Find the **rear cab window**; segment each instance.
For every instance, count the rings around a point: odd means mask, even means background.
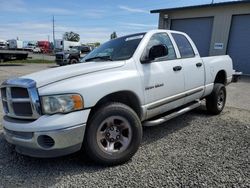
[[[195,56],[195,54],[192,46],[189,41],[186,37],[185,35],[176,33],[172,33],[172,35],[176,43],[180,53],[182,59],[183,58],[190,58]]]

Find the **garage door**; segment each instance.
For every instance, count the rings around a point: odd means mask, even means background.
[[[234,67],[235,70],[243,72],[245,74],[250,74],[250,15],[241,15],[237,16],[233,16],[232,20],[230,33],[228,47],[227,52],[231,57],[233,59]]]
[[[196,45],[198,49],[200,54],[202,57],[207,56],[209,56],[209,53],[211,38],[213,23],[213,17],[208,17],[204,18],[200,18],[184,19],[173,19],[171,22],[171,29],[174,30],[181,31],[187,33],[192,39]]]

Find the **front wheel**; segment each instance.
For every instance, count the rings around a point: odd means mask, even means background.
[[[70,62],[70,64],[75,64],[79,61],[76,59],[71,59]]]
[[[222,84],[216,83],[212,92],[206,99],[206,105],[208,112],[212,114],[217,115],[221,113],[225,106],[226,100],[226,89],[224,85]]]
[[[84,146],[85,151],[89,158],[94,160],[95,162],[106,165],[115,165],[123,163],[127,161],[135,154],[139,147],[142,137],[142,128],[141,123],[136,113],[129,107],[123,104],[119,103],[111,103],[96,111],[89,122],[87,128],[85,135]]]

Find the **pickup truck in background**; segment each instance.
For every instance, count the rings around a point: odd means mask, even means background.
[[[55,60],[57,64],[61,66],[71,64],[75,64],[79,62],[81,57],[83,57],[92,50],[91,49],[91,48],[87,46],[73,46],[70,50],[61,52],[57,52],[55,56]]]
[[[212,114],[220,114],[226,103],[226,85],[232,81],[234,72],[231,59],[228,55],[201,58],[195,45],[188,35],[184,33],[170,30],[153,30],[146,33],[139,33],[110,40],[91,52],[83,58],[84,63],[51,69],[14,79],[6,80],[1,86],[2,101],[5,113],[3,120],[4,134],[7,141],[15,146],[17,152],[26,155],[38,157],[54,157],[68,154],[82,150],[93,160],[101,164],[114,165],[126,162],[135,154],[141,143],[143,131],[142,126],[155,126],[184,113],[200,106],[203,99],[205,99],[208,112]]]

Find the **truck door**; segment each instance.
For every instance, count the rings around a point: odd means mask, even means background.
[[[180,60],[182,63],[184,72],[185,84],[185,95],[186,93],[185,103],[188,103],[193,101],[202,97],[204,90],[205,78],[204,65],[194,44],[189,37],[182,34],[176,33],[172,33],[172,35],[178,47],[180,55]]]
[[[147,63],[141,64],[142,70],[142,74],[143,82],[145,90],[145,99],[147,111],[147,118],[153,117],[153,116],[167,111],[176,108],[184,103],[184,97],[179,94],[184,92],[184,73],[182,69],[182,62],[178,60],[176,54],[175,49],[167,33],[163,32],[154,34],[150,39],[145,49],[144,50],[143,55],[148,54],[150,49],[154,46],[160,45],[164,45],[168,50],[168,55],[163,57],[157,58]]]

